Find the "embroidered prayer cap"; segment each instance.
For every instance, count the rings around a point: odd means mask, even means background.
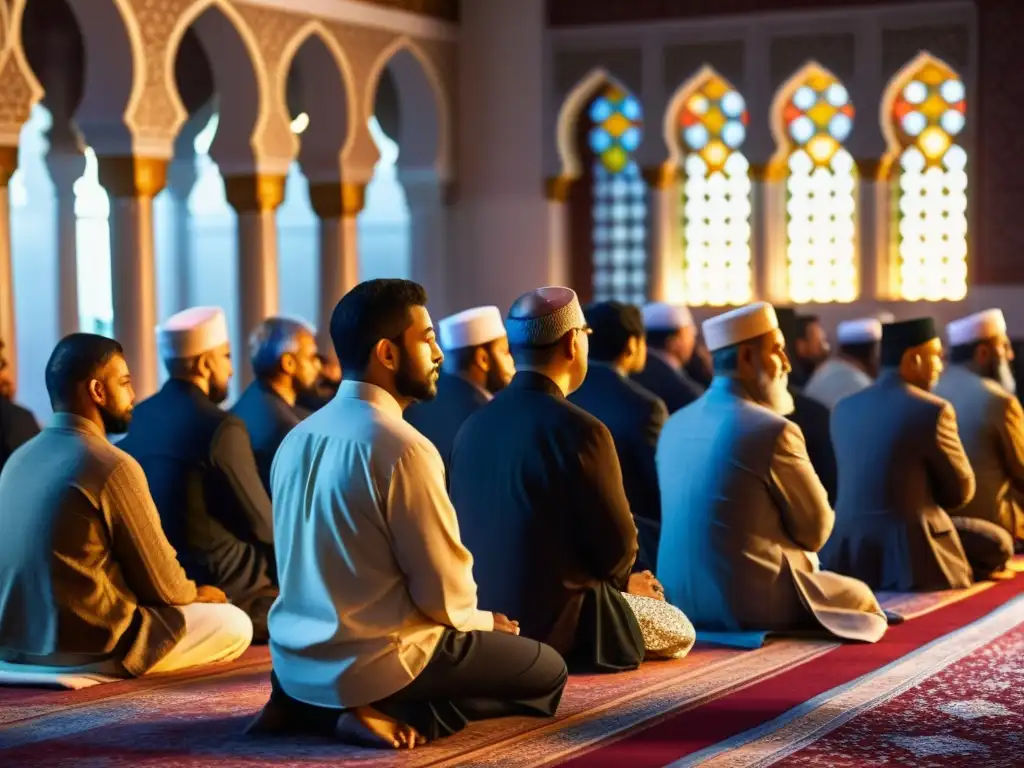
[[[875,318],[860,318],[839,323],[837,327],[837,339],[840,345],[870,344],[879,342],[882,338],[883,328],[881,322]]]
[[[645,330],[655,332],[676,331],[686,327],[693,326],[694,322],[690,311],[685,305],[678,305],[662,302],[646,304],[642,309]]]
[[[713,352],[763,335],[779,328],[779,323],[775,310],[771,304],[766,302],[756,302],[713,317],[703,322],[702,327],[703,335],[708,349]]]
[[[192,307],[176,314],[167,319],[157,330],[158,353],[163,360],[192,358],[230,342],[226,317],[222,309],[218,307]]]
[[[911,348],[924,344],[939,337],[932,317],[924,317],[887,324],[883,325],[881,348],[881,365],[886,366],[899,366],[904,353]]]
[[[476,347],[503,337],[506,333],[500,310],[495,306],[483,306],[468,309],[445,318],[439,322],[439,338],[441,349],[448,350]]]
[[[989,309],[953,321],[946,326],[947,336],[952,347],[976,342],[1006,334],[1007,326],[1003,312],[999,309]]]
[[[569,288],[557,286],[549,286],[534,290],[520,296],[512,305],[508,313],[505,324],[510,345],[522,347],[541,347],[553,344],[571,330],[585,328],[586,322],[583,311],[575,292]]]

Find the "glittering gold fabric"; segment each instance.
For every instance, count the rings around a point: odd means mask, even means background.
[[[695,644],[696,636],[695,629],[682,611],[668,603],[646,597],[628,594],[623,595],[633,611],[641,628],[647,658],[683,658]]]

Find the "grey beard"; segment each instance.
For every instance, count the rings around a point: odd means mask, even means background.
[[[1016,394],[1017,388],[1016,381],[1008,361],[1003,360],[998,366],[994,377],[999,384],[1010,394]]]

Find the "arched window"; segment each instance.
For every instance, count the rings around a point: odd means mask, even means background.
[[[815,64],[810,64],[784,87],[776,101],[776,138],[788,153],[784,159],[786,165],[788,286],[789,299],[796,303],[821,302],[849,302],[856,299],[859,291],[856,255],[855,212],[856,167],[853,158],[843,145],[852,132],[854,111],[848,91],[836,77]]]
[[[894,176],[894,198],[893,219],[898,255],[898,295],[905,300],[959,300],[967,293],[967,153],[957,141],[965,126],[965,88],[959,76],[949,67],[927,54],[922,54],[893,79],[886,96],[887,135],[890,143],[890,161]]]
[[[708,67],[681,91],[678,108],[674,117],[676,140],[681,150],[681,162],[684,172],[681,207],[685,290],[686,302],[692,305],[739,305],[750,301],[752,293],[749,163],[741,151],[749,119],[744,99],[734,87]]]
[[[646,301],[648,284],[647,261],[647,189],[639,167],[631,155],[639,146],[642,136],[642,111],[639,101],[620,85],[609,82],[602,86],[588,105],[580,123],[585,134],[578,137],[589,151],[591,240],[592,248],[591,280],[593,301],[614,299],[634,303]]]

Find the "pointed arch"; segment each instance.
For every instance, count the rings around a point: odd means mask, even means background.
[[[966,90],[960,75],[944,61],[923,50],[890,79],[880,104],[880,122],[887,146],[882,169],[894,198],[889,272],[897,297],[907,300],[960,300],[966,296],[968,283],[967,153],[960,140],[966,125]]]
[[[814,61],[810,61],[785,82],[774,95],[770,116],[776,150],[770,165],[770,179],[785,180],[787,223],[787,271],[788,298],[796,304],[810,303],[851,302],[859,296],[856,225],[856,165],[844,145],[853,129],[854,108],[849,93],[838,77]]]
[[[362,120],[367,123],[374,114],[376,92],[384,69],[390,66],[398,93],[401,110],[399,137],[399,166],[420,168],[433,167],[441,180],[448,180],[452,173],[451,100],[437,67],[414,40],[404,35],[398,37],[379,54],[371,69],[364,98]],[[407,117],[414,114],[419,122],[414,123]]]
[[[9,9],[7,3],[0,3],[4,10],[3,43],[3,48],[8,58],[16,65],[24,80],[29,92],[29,100],[21,106],[25,111],[26,115],[30,114],[33,107],[40,102],[44,95],[44,90],[40,81],[29,63],[21,37],[22,33],[22,26],[27,0],[16,0]]]
[[[753,294],[753,276],[751,250],[751,186],[748,161],[742,151],[749,119],[745,101],[737,89],[710,66],[706,65],[677,89],[666,111],[663,128],[672,164],[683,169],[680,205],[681,243],[683,251],[685,301],[692,305],[741,305],[750,301]]]
[[[584,173],[576,139],[576,131],[578,122],[584,110],[602,86],[608,83],[619,83],[605,68],[595,68],[576,84],[562,102],[556,125],[556,144],[560,162],[562,178],[572,180],[577,179]]]

